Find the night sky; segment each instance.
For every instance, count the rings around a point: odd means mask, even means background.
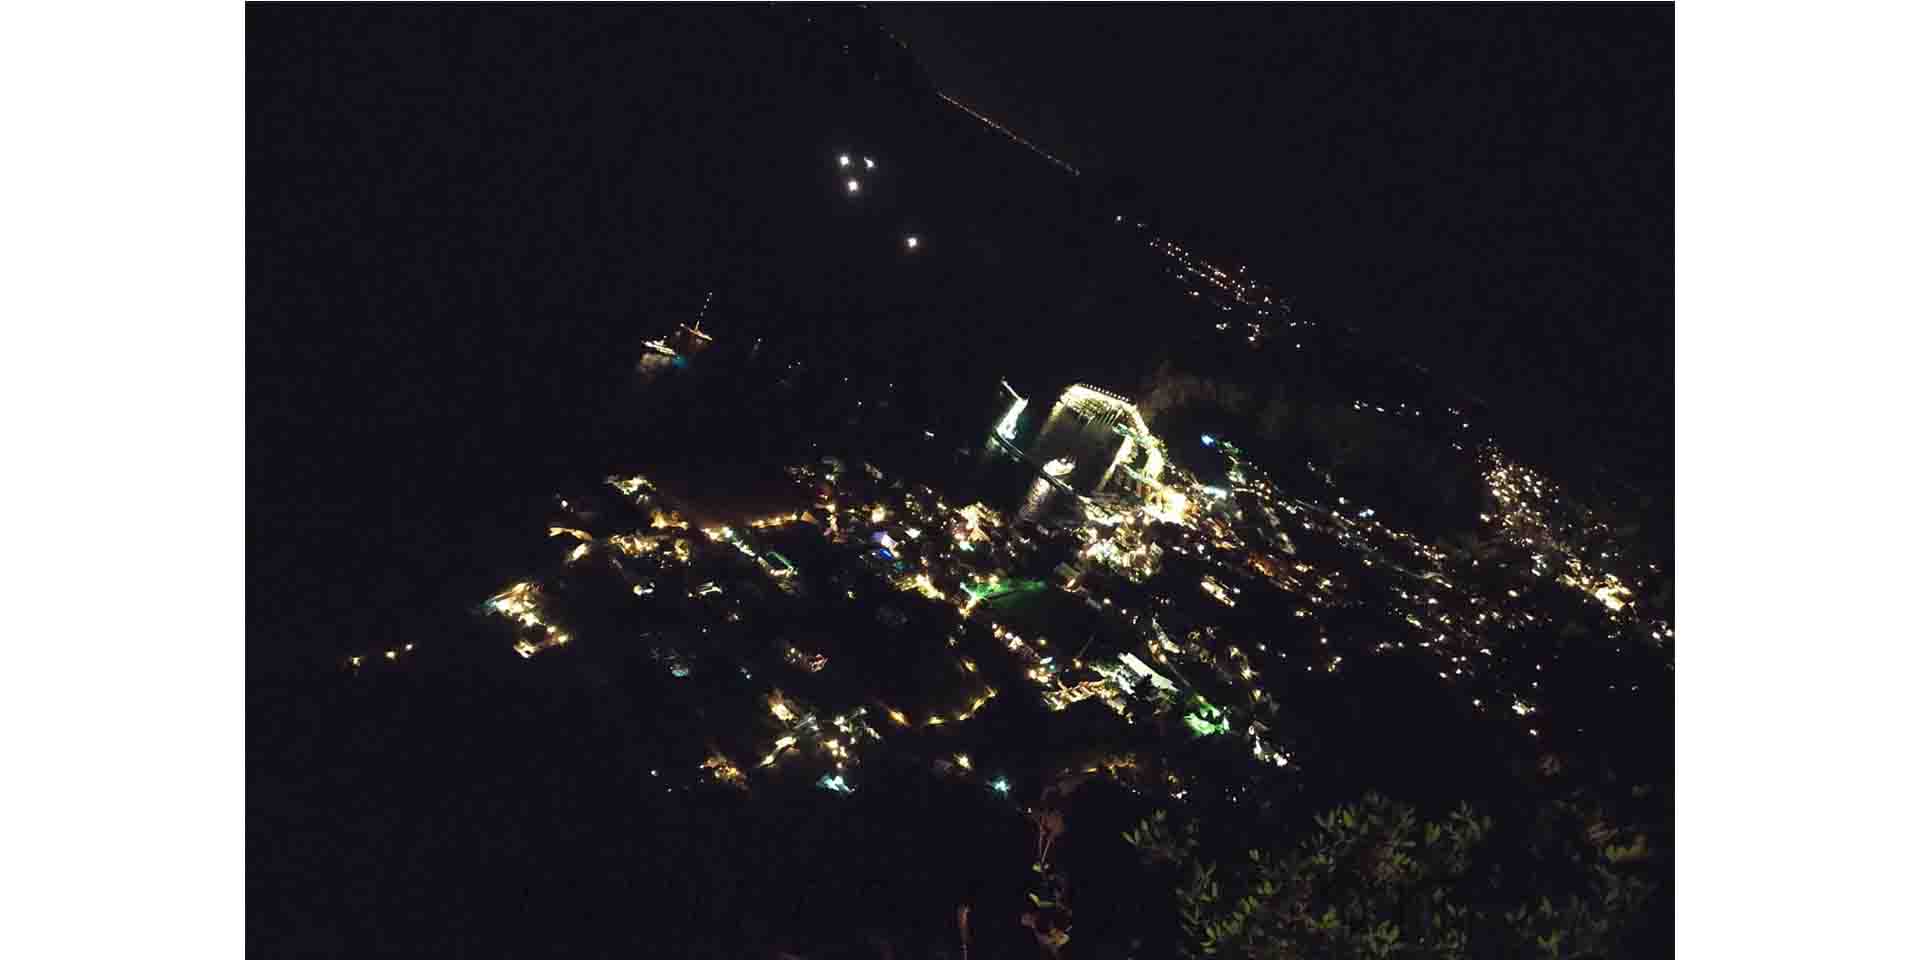
[[[1507,440],[1563,467],[1632,485],[1656,511],[1670,511],[1673,422],[1673,15],[1671,6],[1119,6],[1098,8],[888,5],[875,10],[945,89],[1088,172],[1135,181],[1152,213],[1220,261],[1243,262],[1292,298],[1302,315],[1353,326],[1394,345],[1486,400],[1506,420]]]

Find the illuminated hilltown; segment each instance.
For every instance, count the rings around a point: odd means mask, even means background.
[[[1589,804],[1586,783],[1637,767],[1634,718],[1663,716],[1674,673],[1671,581],[1609,507],[1596,510],[1505,450],[1483,422],[1483,404],[1438,385],[1426,370],[1294,311],[1247,267],[1210,258],[1121,213],[1098,223],[1110,251],[1145,277],[1168,321],[1101,358],[1063,357],[1072,380],[1014,346],[1011,366],[945,361],[938,381],[910,385],[805,347],[808,336],[773,324],[733,334],[749,317],[706,288],[682,317],[644,320],[635,339],[627,404],[655,416],[618,454],[627,468],[555,491],[526,525],[511,571],[471,608],[495,669],[521,671],[541,686],[647,703],[647,791],[697,804],[822,804],[851,817],[933,783],[959,797],[980,830],[1013,813],[1042,825],[1035,890],[1054,889],[1046,842],[1063,796],[1093,782],[1113,802],[1263,823],[1346,782],[1371,727],[1395,738],[1411,698],[1446,736],[1578,809],[1588,837],[1603,846],[1620,831],[1615,810]],[[878,209],[912,169],[851,139],[814,158],[821,196],[849,214]],[[942,260],[937,224],[883,215],[879,229],[898,269]],[[349,678],[434,668],[434,650],[402,642],[344,653]],[[1044,950],[1066,943],[1065,913],[1024,917]],[[1444,761],[1401,754],[1372,766],[1415,768],[1446,794]],[[1067,164],[949,96],[947,103],[1063,169]],[[900,402],[910,391],[939,398],[914,418]],[[802,415],[773,430],[751,424],[776,410]]]
[[[591,654],[595,647],[638,646],[671,678],[725,670],[724,693],[756,720],[709,730],[703,759],[659,776],[690,785],[702,779],[745,790],[767,777],[804,778],[833,793],[858,791],[862,760],[878,750],[907,749],[938,773],[1003,793],[1012,789],[987,740],[965,731],[1007,697],[1029,698],[1054,716],[1105,715],[1100,739],[1132,748],[1063,750],[1057,772],[1111,777],[1133,790],[1178,801],[1195,788],[1221,790],[1312,769],[1283,719],[1291,677],[1338,674],[1367,657],[1417,656],[1437,683],[1493,724],[1530,739],[1550,766],[1556,741],[1578,736],[1555,726],[1556,651],[1518,640],[1552,611],[1584,606],[1601,631],[1584,642],[1624,658],[1655,655],[1671,666],[1672,625],[1641,613],[1637,603],[1655,570],[1630,568],[1610,546],[1609,531],[1490,443],[1477,447],[1487,506],[1476,550],[1421,542],[1374,508],[1337,496],[1328,504],[1289,494],[1228,437],[1198,437],[1216,486],[1172,458],[1131,400],[1088,383],[1068,386],[1035,424],[1029,397],[1002,382],[1003,410],[983,410],[977,457],[1029,477],[1023,496],[1002,505],[952,499],[932,478],[894,476],[871,463],[832,456],[786,466],[784,506],[758,514],[720,515],[703,504],[699,489],[668,489],[644,475],[609,476],[603,487],[556,496],[546,535],[554,563],[502,588],[480,608],[500,625],[500,641],[525,659]],[[916,685],[871,690],[850,679],[873,650],[806,625],[826,614],[869,620],[881,641],[938,667],[918,670]],[[1122,728],[1153,731],[1148,739],[1220,738],[1237,744],[1245,763],[1230,782],[1206,783],[1206,770],[1184,768]],[[421,655],[399,648],[351,653],[354,671]],[[1639,685],[1624,679],[1615,688],[1620,710],[1632,710]],[[675,341],[691,350],[709,339],[685,326]]]
[[[1620,36],[1492,10],[1423,17],[1305,6],[1250,14],[1069,11],[1018,9],[1011,27],[962,38],[963,5],[479,8],[433,18],[371,5],[347,15],[264,5],[248,18],[283,25],[249,53],[249,150],[287,166],[248,190],[248,608],[248,906],[267,920],[248,952],[294,956],[602,955],[830,960],[1213,957],[1654,957],[1671,920],[1676,633],[1663,229],[1631,227],[1672,151],[1627,150],[1624,135],[1662,132],[1641,39],[1669,34],[1643,10]],[[1566,64],[1626,71],[1617,97],[1588,103]],[[1131,18],[1139,47],[1093,71],[1076,68]],[[1032,85],[1010,72],[1018,60],[1055,77]]]

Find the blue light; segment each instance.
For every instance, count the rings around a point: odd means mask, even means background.
[[[1004,796],[1009,794],[1010,790],[1010,784],[1005,777],[997,777],[988,785],[996,792]]]
[[[1203,434],[1201,437],[1201,441],[1204,446],[1211,447],[1215,445],[1215,439],[1212,435]]]

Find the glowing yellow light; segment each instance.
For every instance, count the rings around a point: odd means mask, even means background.
[[[962,768],[968,770],[972,770],[972,763],[970,757],[965,754],[955,754],[955,762]]]
[[[1145,510],[1149,517],[1164,522],[1185,525],[1190,504],[1185,494],[1170,488],[1158,488],[1148,501]]]
[[[386,659],[391,660],[397,659],[397,651],[389,649],[390,650],[385,651],[385,655]]]
[[[651,552],[658,547],[658,541],[654,539],[644,539],[632,534],[616,534],[607,538],[607,542],[629,557],[638,557]]]
[[[1623,586],[1612,584],[1598,588],[1594,591],[1593,596],[1612,611],[1618,611],[1624,608],[1625,602],[1620,598],[1632,596],[1630,592]]]
[[[1235,602],[1224,587],[1210,577],[1202,578],[1201,585],[1203,589],[1221,603],[1230,607],[1235,606]],[[1296,611],[1296,615],[1301,615],[1301,611]]]
[[[715,778],[721,782],[744,788],[745,784],[744,774],[729,760],[724,755],[714,754],[702,763],[702,768],[711,771]]]

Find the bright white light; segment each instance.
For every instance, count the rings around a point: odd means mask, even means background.
[[[860,186],[858,179],[849,179],[847,182],[847,189],[849,193],[858,193]]]
[[[906,238],[905,242],[908,249],[916,249],[919,245],[919,237],[910,235]]]
[[[866,169],[871,170],[875,168],[875,162],[870,158],[863,158]]]
[[[838,158],[839,165],[844,168],[850,165],[851,161],[851,156],[842,153]]]
[[[996,427],[996,433],[1004,439],[1010,442],[1015,438],[1020,414],[1028,404],[1028,399],[1016,396],[1013,403]]]

